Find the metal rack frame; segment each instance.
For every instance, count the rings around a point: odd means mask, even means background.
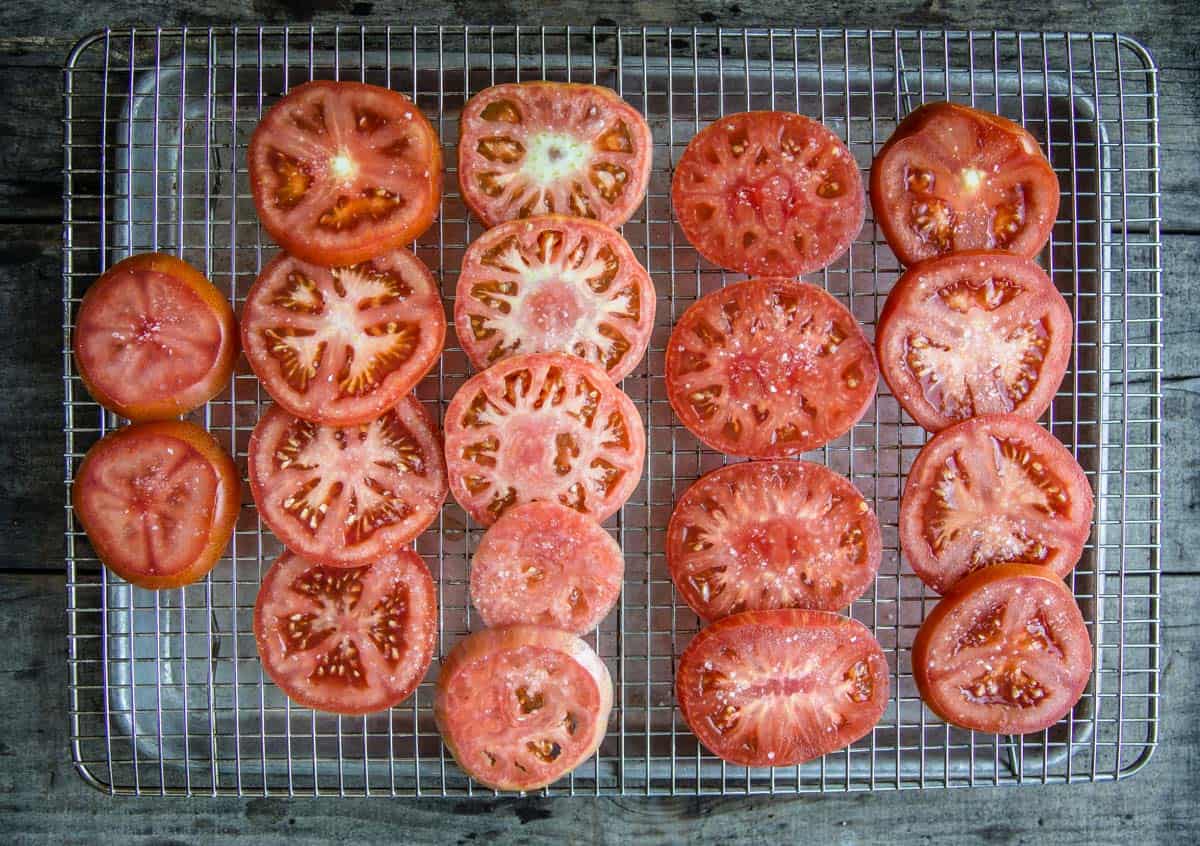
[[[622,383],[647,422],[647,469],[642,485],[610,525],[625,549],[628,573],[620,605],[591,638],[618,685],[610,731],[598,754],[545,793],[673,795],[783,793],[1112,780],[1140,770],[1156,746],[1159,717],[1160,386],[1161,310],[1156,67],[1144,47],[1118,35],[850,30],[639,28],[356,27],[106,30],[82,39],[65,62],[63,346],[70,732],[75,765],[86,782],[113,794],[484,795],[449,759],[431,719],[433,671],[412,699],[384,714],[348,719],[295,707],[261,674],[250,625],[257,584],[280,547],[259,522],[249,495],[227,556],[206,580],[183,589],[156,593],[130,587],[101,568],[70,510],[71,483],[86,448],[120,421],[90,400],[75,370],[69,346],[79,297],[97,273],[132,251],[172,251],[202,269],[238,306],[271,249],[259,230],[245,174],[245,143],[259,116],[289,86],[313,77],[355,79],[392,86],[413,98],[438,129],[448,165],[440,217],[413,249],[439,276],[450,312],[462,249],[481,229],[461,204],[454,168],[458,113],[466,97],[500,80],[547,78],[608,84],[647,116],[655,139],[653,176],[646,202],[622,230],[659,290],[658,322],[644,363]],[[663,348],[674,320],[700,295],[725,283],[727,275],[700,260],[672,219],[668,195],[673,164],[694,132],[721,114],[753,108],[791,109],[818,117],[847,141],[864,171],[899,119],[920,102],[950,98],[1000,112],[1024,123],[1042,142],[1064,188],[1062,207],[1044,263],[1076,314],[1075,360],[1044,423],[1077,455],[1097,493],[1095,533],[1071,581],[1094,641],[1094,682],[1072,715],[1049,731],[1024,737],[993,737],[948,727],[921,706],[908,655],[919,622],[935,600],[900,560],[895,519],[905,471],[927,436],[902,414],[881,382],[874,407],[849,434],[810,456],[849,476],[873,504],[884,527],[884,559],[876,584],[849,612],[873,628],[890,659],[893,699],[880,725],[852,747],[799,767],[751,770],[724,765],[696,743],[673,704],[673,664],[699,622],[674,594],[663,560],[662,537],[673,501],[694,478],[726,459],[705,449],[672,417],[662,381]],[[477,623],[466,599],[467,563],[482,531],[452,502],[417,544],[439,582],[439,658]],[[849,254],[809,280],[823,284],[854,312],[869,334],[899,267],[869,218]],[[267,397],[243,363],[226,391],[194,415],[242,462],[248,436]],[[451,338],[446,352],[418,392],[439,415],[470,368]]]

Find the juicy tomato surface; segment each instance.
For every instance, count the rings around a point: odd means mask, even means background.
[[[703,620],[710,621],[744,611],[797,608],[837,611],[849,605],[872,584],[882,556],[879,522],[856,486],[823,466],[804,461],[734,463],[710,472],[690,486],[676,504],[668,526],[666,556],[672,580],[685,601]]]
[[[672,205],[686,237],[702,256],[720,267],[756,275],[796,276],[823,268],[847,251],[864,224],[865,198],[859,167],[844,143],[821,123],[795,113],[762,111],[735,114],[719,119],[700,131],[689,143],[676,168],[672,184]]]
[[[89,449],[77,473],[72,490],[73,507],[98,557],[108,568],[127,581],[148,589],[176,588],[202,579],[219,559],[233,532],[241,502],[240,476],[232,459],[208,432],[189,422],[166,421],[134,424],[108,434]]]
[[[101,405],[133,421],[166,420],[188,412],[212,398],[229,383],[238,350],[236,321],[229,302],[198,270],[174,256],[154,253],[130,257],[113,266],[89,287],[78,310],[73,338],[75,361],[85,387]]]
[[[632,371],[643,358],[654,324],[656,293],[651,279],[623,237],[609,226],[587,219],[553,215],[511,221],[492,228],[468,246],[457,285],[455,320],[461,346],[477,369],[484,369],[499,360],[518,354],[549,352],[570,353],[602,367],[616,382]]]
[[[1071,592],[1057,576],[1038,566],[1006,564],[994,566],[963,579],[941,600],[922,625],[913,644],[912,669],[922,700],[941,718],[960,727],[996,734],[1023,734],[1048,728],[1070,712],[1088,685],[1092,664],[1092,648],[1085,623]]]
[[[254,632],[264,671],[295,704],[338,714],[357,715],[388,709],[405,700],[423,680],[432,660],[437,633],[437,610],[435,589],[430,573],[421,558],[411,550],[399,550],[359,567],[339,568],[320,565],[286,551],[265,575],[255,603]]]
[[[1067,303],[1041,268],[1032,260],[1002,252],[969,251],[922,262],[907,271],[890,292],[876,329],[876,348],[883,377],[904,409],[923,427],[933,432],[973,416],[1012,413],[1035,420],[1049,407],[1065,373],[1072,351],[1073,319]]]
[[[242,314],[243,347],[252,368],[274,400],[287,411],[306,420],[334,425],[352,425],[371,421],[406,396],[435,363],[443,347],[447,324],[436,281],[422,262],[404,248],[399,248],[351,267],[325,268],[281,253],[263,271],[247,295]]]
[[[573,634],[554,628],[532,625],[520,625],[482,630],[461,641],[443,661],[437,684],[434,713],[442,737],[459,765],[475,780],[496,790],[530,791],[552,784],[596,752],[605,734],[613,696],[611,677],[605,665],[589,646]]]
[[[414,240],[428,228],[437,211],[441,193],[442,163],[439,141],[433,128],[408,97],[388,89],[355,82],[315,81],[295,87],[263,116],[252,135],[248,152],[249,177],[260,222],[280,246],[294,256],[325,266],[348,266],[378,256]]]
[[[1059,183],[1035,138],[1021,126],[1000,116],[957,104],[943,102],[923,105],[904,119],[876,157],[871,168],[870,193],[875,218],[894,253],[906,265],[955,251],[978,249],[999,249],[1032,258],[1048,241],[1059,207]]]
[[[261,518],[286,547],[312,561],[331,566],[365,565],[408,544],[435,519],[447,495],[445,463],[435,428],[419,401],[409,394],[375,421],[350,427],[318,425],[295,417],[272,405],[257,423],[248,446],[248,465],[251,490]]]
[[[487,228],[512,219],[555,213],[595,219],[612,227],[625,223],[642,202],[650,177],[653,144],[650,130],[642,115],[608,88],[592,85],[538,81],[495,85],[480,92],[467,101],[461,116],[458,155],[459,178],[464,201]]]
[[[565,354],[535,354],[511,357],[474,376],[461,387],[450,402],[445,415],[445,444],[451,491],[461,506],[481,524],[490,525],[507,509],[521,502],[540,501],[558,502],[602,522],[618,510],[639,484],[645,460],[645,431],[636,407],[599,367]]]
[[[553,626],[581,635],[595,628],[613,607],[620,593],[624,572],[624,560],[618,543],[595,520],[569,507],[552,502],[530,502],[508,509],[486,532],[471,561],[470,586],[471,601],[488,627],[525,623]]]
[[[726,762],[750,767],[795,765],[846,747],[869,732],[885,712],[889,691],[888,666],[881,647],[868,629],[855,620],[825,611],[785,609],[742,613],[723,618],[697,633],[681,656],[676,679],[676,694],[683,716],[702,744]]]
[[[665,361],[668,400],[681,422],[702,442],[721,453],[758,458],[781,458],[818,447],[846,433],[866,412],[873,399],[879,375],[871,345],[850,312],[824,290],[792,279],[767,278],[740,282],[710,293],[690,307],[679,319],[668,342]]]
[[[1030,420],[1013,415],[976,417],[941,431],[924,446],[909,471],[899,511],[899,540],[905,559],[926,585],[942,594],[971,572],[999,563],[1037,564],[1060,579],[1075,567],[1089,535],[1093,509],[1093,495],[1085,473],[1068,450],[1054,436]]]

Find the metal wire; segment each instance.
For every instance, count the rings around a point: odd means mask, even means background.
[[[101,568],[69,508],[71,482],[89,445],[119,421],[92,402],[74,369],[69,343],[80,295],[100,271],[130,253],[160,248],[192,262],[239,304],[271,249],[258,228],[245,172],[245,146],[257,119],[288,87],[311,78],[356,79],[392,87],[413,97],[441,134],[447,170],[440,218],[413,248],[440,277],[450,313],[462,250],[479,231],[460,199],[454,167],[458,115],[466,97],[498,81],[540,78],[594,82],[611,87],[647,115],[655,140],[653,176],[646,201],[623,231],[657,285],[659,318],[645,362],[623,384],[646,421],[648,451],[645,481],[613,523],[629,564],[621,604],[591,639],[619,685],[610,731],[595,759],[547,790],[547,794],[711,794],[780,793],[1109,780],[1137,772],[1154,750],[1158,730],[1161,369],[1161,311],[1156,68],[1138,43],[1115,35],[857,30],[426,27],[105,30],[80,41],[65,64],[63,342],[70,727],[76,768],[89,783],[112,794],[491,795],[466,779],[446,754],[430,715],[435,668],[411,700],[384,714],[346,719],[295,707],[262,675],[250,626],[259,577],[281,549],[259,522],[249,495],[227,557],[203,583],[159,594],[132,588]],[[934,601],[900,559],[895,521],[905,472],[925,438],[881,385],[874,408],[852,432],[811,456],[850,477],[872,501],[884,527],[884,560],[876,585],[850,612],[874,630],[890,658],[893,699],[880,725],[853,747],[799,767],[753,770],[724,765],[696,743],[673,704],[673,664],[699,623],[674,594],[663,558],[663,531],[674,500],[694,478],[724,462],[677,424],[664,397],[663,351],[671,326],[687,306],[728,279],[699,258],[673,223],[669,200],[672,167],[695,132],[721,114],[759,108],[791,109],[819,118],[846,140],[864,170],[899,119],[921,102],[942,99],[973,103],[1020,120],[1040,139],[1063,184],[1060,217],[1043,260],[1076,315],[1074,363],[1045,422],[1077,455],[1097,493],[1095,532],[1071,581],[1094,640],[1095,681],[1071,716],[1045,733],[997,738],[948,727],[921,706],[908,655],[918,624]],[[473,626],[467,595],[467,563],[481,533],[453,502],[416,544],[438,577],[440,658]],[[839,297],[870,332],[899,266],[870,220],[848,255],[812,278]],[[266,397],[243,364],[224,393],[195,415],[243,463],[248,437]],[[418,392],[439,413],[469,372],[464,354],[452,346]]]

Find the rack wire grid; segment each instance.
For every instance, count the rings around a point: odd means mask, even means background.
[[[1140,770],[1155,748],[1159,718],[1160,385],[1161,311],[1156,67],[1144,48],[1122,35],[854,30],[619,28],[507,28],[486,26],[105,30],[81,40],[65,64],[64,320],[65,472],[67,494],[86,448],[121,421],[95,404],[82,387],[69,349],[80,294],[102,269],[130,253],[165,249],[201,268],[238,306],[272,249],[257,224],[245,167],[246,140],[260,117],[289,87],[312,78],[363,80],[401,90],[417,103],[439,132],[447,164],[440,216],[413,248],[441,279],[449,314],[463,249],[482,229],[461,203],[454,167],[458,115],[467,97],[496,82],[538,79],[584,81],[609,86],[646,115],[654,134],[653,175],[646,200],[622,230],[658,287],[657,324],[645,362],[622,383],[647,424],[647,465],[642,485],[610,524],[624,548],[628,570],[619,606],[590,638],[617,685],[609,732],[596,756],[546,790],[546,794],[751,794],[1114,780]],[[897,122],[919,103],[945,99],[972,104],[1019,120],[1040,139],[1062,185],[1061,211],[1043,261],[1076,316],[1074,362],[1044,423],[1076,454],[1097,494],[1094,533],[1071,582],[1095,645],[1093,682],[1071,715],[1046,732],[1020,737],[989,736],[947,726],[922,706],[911,673],[910,644],[934,598],[900,559],[895,522],[906,469],[928,436],[905,418],[881,382],[872,410],[850,433],[809,456],[850,477],[874,506],[883,525],[884,559],[874,586],[849,612],[872,628],[889,658],[892,698],[879,726],[851,747],[797,767],[750,770],[722,763],[697,743],[674,705],[672,672],[699,621],[674,594],[662,551],[671,504],[695,477],[727,460],[703,447],[676,421],[665,398],[662,355],[672,324],[694,300],[733,277],[701,260],[675,223],[668,198],[672,167],[695,132],[722,114],[752,109],[789,109],[818,118],[846,140],[864,171]],[[249,494],[227,555],[206,580],[179,590],[154,592],[134,588],[103,570],[66,504],[71,739],[76,768],[88,783],[113,794],[494,795],[463,776],[441,743],[430,712],[438,663],[412,698],[387,712],[351,719],[295,707],[263,676],[251,630],[259,579],[281,548],[259,522]],[[467,601],[467,562],[482,533],[452,501],[416,544],[438,580],[440,658],[478,624]],[[825,286],[853,311],[869,333],[900,268],[870,217],[849,253],[809,280]],[[249,434],[268,397],[243,362],[226,391],[194,415],[243,463]],[[470,370],[462,351],[451,345],[418,391],[439,416]]]

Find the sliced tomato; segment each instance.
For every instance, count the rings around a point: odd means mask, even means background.
[[[81,464],[72,487],[73,508],[100,560],[122,579],[148,589],[176,588],[200,580],[215,566],[233,533],[241,502],[240,476],[233,461],[209,433],[192,423],[177,421],[139,423],[111,432],[90,448]]]
[[[645,118],[608,88],[592,85],[538,81],[494,85],[469,98],[460,117],[458,172],[464,201],[487,228],[517,218],[556,213],[596,219],[613,227],[625,223],[642,202],[649,182],[653,140]]]
[[[865,414],[874,397],[878,373],[871,345],[850,312],[821,288],[789,279],[769,278],[739,282],[707,295],[690,307],[678,321],[669,340],[665,360],[667,395],[677,416],[694,435],[711,448],[728,454],[759,458],[779,458],[813,449],[843,435]]]
[[[86,290],[77,315],[73,337],[75,361],[85,387],[102,406],[133,421],[166,420],[188,412],[208,401],[228,385],[238,351],[237,328],[230,302],[197,270],[174,256],[154,253],[132,256],[111,267]]]
[[[1023,734],[1046,729],[1068,714],[1081,697],[1089,681],[1092,666],[1091,645],[1086,625],[1072,594],[1059,577],[1038,566],[1007,564],[987,568],[960,581],[938,604],[922,624],[912,647],[912,669],[922,700],[941,718],[960,727],[996,734]]]
[[[483,369],[499,360],[519,353],[566,352],[598,365],[616,382],[632,371],[643,358],[654,324],[656,293],[649,275],[637,260],[624,238],[612,228],[588,219],[551,215],[508,222],[491,229],[468,246],[457,285],[455,322],[462,347],[476,368]]]
[[[410,394],[378,419],[358,426],[341,428],[316,424],[295,417],[272,405],[257,423],[247,448],[250,488],[262,519],[286,547],[312,561],[331,566],[365,565],[408,544],[434,520],[448,494],[443,454],[433,425],[420,403]]]
[[[1029,419],[1012,415],[976,417],[943,430],[924,446],[909,471],[899,512],[899,539],[905,559],[925,584],[942,594],[971,572],[999,563],[1017,562],[1041,566],[1060,579],[1074,569],[1089,535],[1094,501],[1085,472],[1057,439]]]
[[[619,597],[624,573],[624,560],[618,543],[595,520],[569,507],[552,502],[529,502],[508,509],[486,532],[471,561],[470,586],[471,601],[488,627],[524,623],[554,626],[580,635],[590,631],[608,614]]]
[[[407,97],[390,89],[354,82],[314,81],[295,87],[263,116],[252,135],[248,151],[249,178],[261,224],[282,248],[301,259],[325,266],[348,266],[378,256],[414,240],[428,228],[440,204],[442,163],[439,141],[431,124]]]
[[[446,320],[436,281],[425,265],[407,250],[399,248],[354,266],[328,269],[281,253],[266,267],[248,293],[242,314],[243,347],[253,370],[276,402],[293,415],[315,422],[336,425],[354,425],[372,420],[406,396],[435,363],[444,345]]]
[[[710,625],[695,636],[680,658],[676,679],[676,697],[685,720],[702,744],[726,762],[751,767],[795,765],[846,747],[869,732],[881,718],[887,706],[889,691],[888,665],[881,647],[867,627],[852,619],[824,611],[783,609],[735,614]]]
[[[254,610],[254,633],[264,672],[293,702],[309,708],[346,715],[365,714],[393,707],[408,697],[423,680],[431,664],[437,633],[438,617],[435,590],[429,570],[419,556],[411,550],[399,550],[359,567],[337,568],[318,564],[286,551],[268,571],[259,590]]]
[[[877,326],[876,345],[883,377],[904,409],[923,427],[933,432],[973,416],[1010,413],[1036,420],[1050,405],[1065,373],[1072,350],[1073,319],[1068,305],[1041,268],[1033,260],[997,251],[967,251],[923,262],[908,270],[891,290]]]
[[[645,459],[645,436],[642,421],[632,401],[598,367],[573,356],[550,353],[510,357],[468,380],[452,398],[445,415],[445,442],[451,492],[466,511],[483,525],[490,525],[507,509],[521,502],[548,501],[561,503],[602,522],[622,507],[640,481]]]
[[[444,741],[461,768],[476,781],[497,790],[531,791],[551,784],[595,753],[606,732],[613,696],[611,677],[605,665],[591,648],[572,633],[532,624],[487,629],[463,639],[444,660],[438,678],[433,712]]]
[[[862,595],[873,581],[881,560],[881,537],[878,519],[856,487],[843,477],[818,464],[803,461],[735,463],[710,472],[689,487],[676,504],[668,526],[666,556],[671,577],[682,598],[703,620],[710,621],[743,611],[794,608],[840,611]]]
[[[845,253],[862,227],[865,215],[865,199],[861,176],[853,155],[842,141],[822,124],[796,113],[761,111],[727,115],[704,128],[690,141],[676,167],[672,183],[672,207],[687,238],[700,254],[719,267],[756,275],[796,276],[823,268]]]
[[[923,105],[904,119],[876,157],[871,168],[870,191],[874,216],[895,255],[906,265],[955,251],[996,248],[1031,258],[1037,254],[1049,239],[1059,207],[1059,182],[1035,138],[1020,125],[997,115],[953,103],[942,102]]]

